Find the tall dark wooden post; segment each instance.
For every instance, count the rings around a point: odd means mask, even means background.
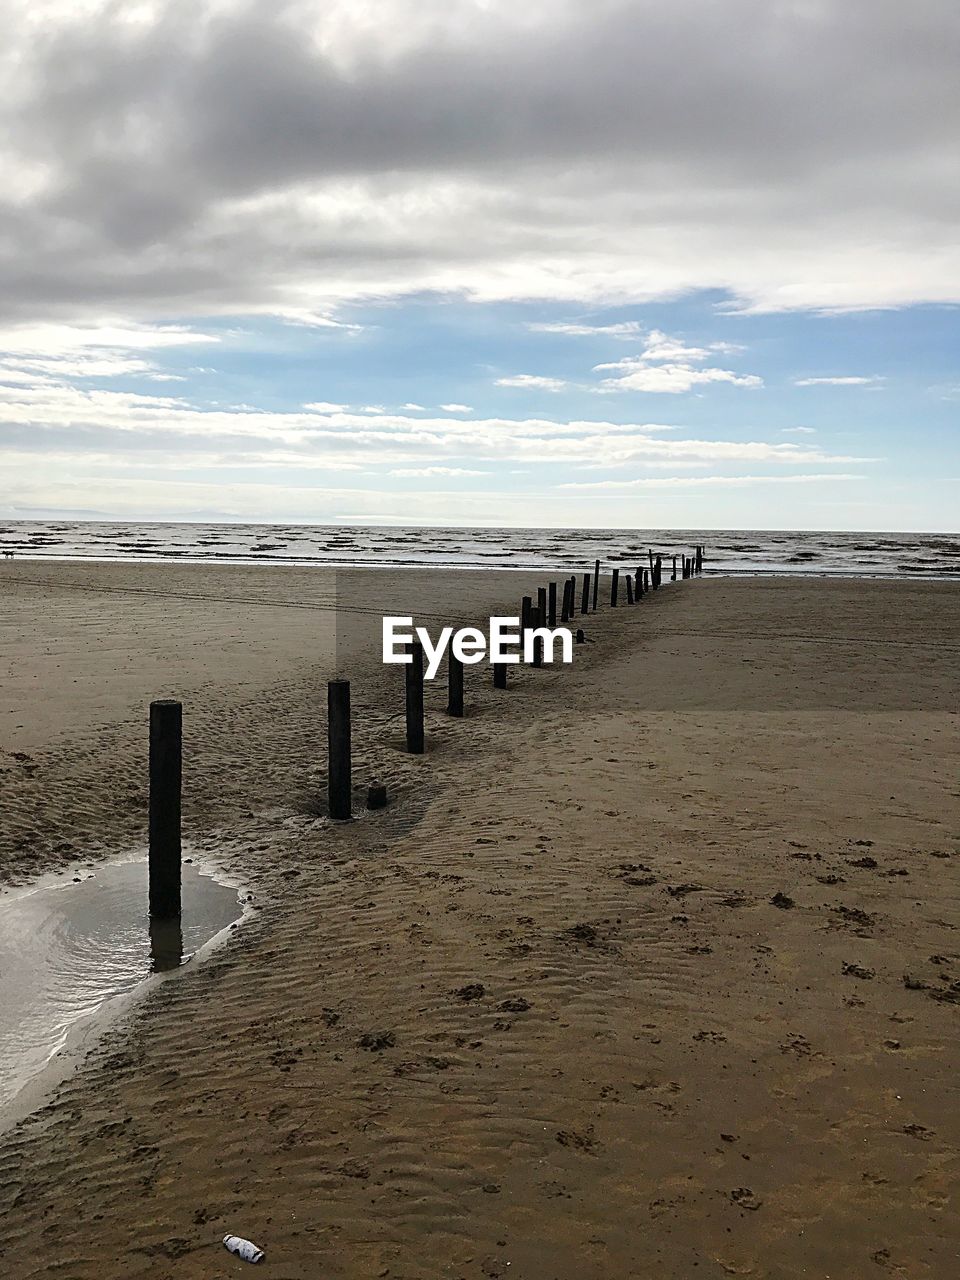
[[[703,555],[703,549],[702,545],[698,545],[696,549],[696,570],[697,574],[702,573]]]
[[[449,715],[456,717],[464,717],[464,671],[462,661],[453,654],[452,648],[448,655],[448,702],[447,711]]]
[[[532,666],[538,668],[542,667],[543,663],[543,641],[541,637],[535,637],[533,645]],[[543,615],[540,607],[532,610],[531,626],[534,630],[543,626]]]
[[[492,663],[493,671],[493,683],[495,688],[500,689],[506,689],[507,685],[507,663]]]
[[[650,581],[648,569],[643,569],[643,585],[645,595],[650,589]]]
[[[547,589],[542,587],[538,589],[536,610],[539,621],[533,625],[542,627],[546,625],[547,613]]]
[[[350,684],[348,680],[337,679],[328,682],[328,808],[331,819],[344,820],[351,818],[351,727]]]
[[[634,595],[631,575],[627,574],[625,577],[627,600],[628,605],[634,605]]]
[[[566,624],[570,618],[570,579],[564,580],[561,610],[561,623]]]
[[[592,592],[592,611],[595,613],[598,607],[598,594],[600,574],[600,560],[596,559],[595,564]]]
[[[406,741],[408,753],[416,754],[424,754],[424,703],[423,690],[424,668],[424,655],[422,643],[414,642],[410,647],[411,662],[405,666],[406,723]]]
[[[150,703],[149,732],[149,915],[155,919],[172,919],[181,916],[181,802],[182,780],[182,704],[175,700],[157,700]]]
[[[552,628],[556,626],[557,622],[557,593],[556,582],[552,581],[548,585],[548,625]]]
[[[612,568],[610,606],[616,609],[618,602],[619,568],[616,567]]]
[[[521,614],[520,618],[521,636],[521,644],[523,636],[530,627],[530,616],[532,608],[532,597],[523,595],[521,605]]]
[[[634,579],[636,598],[638,602],[642,599],[645,593],[644,574],[642,566],[638,566]]]
[[[576,575],[571,575],[570,582],[570,618],[576,617],[577,612],[577,588]]]
[[[588,614],[590,599],[590,584],[591,576],[588,572],[583,574],[581,601],[581,607],[580,611],[582,615]]]
[[[672,564],[671,581],[677,581],[677,559],[676,555],[673,555],[672,560]]]

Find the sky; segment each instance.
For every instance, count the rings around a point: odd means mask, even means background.
[[[956,531],[960,525],[960,163],[960,7],[948,0],[568,0],[61,0],[0,0],[0,519],[93,518],[408,524]]]

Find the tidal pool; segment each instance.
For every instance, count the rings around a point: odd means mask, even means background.
[[[76,882],[72,874],[0,898],[0,1113],[46,1068],[79,1027],[90,1020],[109,1000],[132,992],[152,974],[176,969],[204,944],[243,915],[238,892],[186,862],[182,869],[182,920],[153,925],[147,914],[147,865],[144,859],[102,865]]]

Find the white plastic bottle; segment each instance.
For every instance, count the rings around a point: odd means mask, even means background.
[[[244,1260],[253,1263],[259,1263],[264,1257],[264,1251],[260,1249],[250,1241],[232,1234],[226,1234],[223,1239],[223,1243],[227,1250]]]

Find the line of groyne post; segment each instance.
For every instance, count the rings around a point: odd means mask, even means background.
[[[183,706],[179,700],[162,699],[151,702],[149,710],[149,805],[148,890],[150,919],[155,921],[181,918],[181,893],[183,754]],[[336,822],[349,821],[355,814],[352,764],[351,683],[340,676],[327,683],[327,815]],[[557,629],[558,593],[562,626],[578,614],[578,580],[576,572],[538,587],[535,605],[532,594],[522,597],[519,619],[522,655],[519,662],[538,671],[548,662],[544,632]],[[409,755],[423,755],[426,750],[424,703],[424,648],[418,641],[409,645],[404,680],[405,746]],[[636,607],[663,584],[663,556],[650,547],[647,564],[623,575],[626,608]],[[604,562],[597,557],[592,569],[580,572],[579,613],[581,617],[599,613]],[[448,656],[448,687],[447,714],[456,721],[465,717],[464,663],[452,651]],[[690,554],[680,553],[682,582],[703,574],[704,547],[698,543]],[[390,794],[385,784],[372,779],[367,787],[366,808],[379,809],[386,805]],[[610,609],[621,606],[621,564],[609,563]],[[492,663],[494,688],[507,691],[507,663]],[[671,554],[671,581],[677,581],[677,555]],[[576,631],[577,646],[587,643],[587,637],[582,627]],[[528,663],[526,639],[532,638]]]

